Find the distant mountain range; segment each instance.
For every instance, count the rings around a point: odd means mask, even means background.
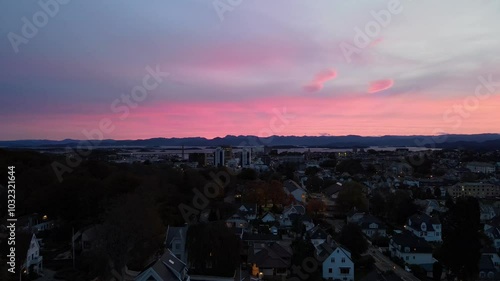
[[[410,136],[390,136],[366,137],[354,135],[342,136],[274,136],[261,138],[254,136],[234,136],[230,135],[220,138],[220,137],[209,139],[200,137],[180,138],[157,138],[133,140],[115,140],[109,139],[100,141],[97,146],[137,146],[144,147],[167,146],[219,146],[223,145],[238,146],[260,146],[265,145],[269,146],[304,147],[354,148],[352,147],[365,148],[371,146],[423,147],[483,149],[488,150],[500,149],[500,134],[481,134],[469,135],[449,134],[451,135],[431,136],[424,136],[420,135]],[[82,140],[67,139],[59,141],[51,140],[28,140],[0,141],[0,147],[19,148],[59,147],[70,146],[76,146]]]

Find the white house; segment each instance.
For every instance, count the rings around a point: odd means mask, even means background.
[[[43,269],[43,258],[40,254],[40,245],[37,238],[36,238],[35,234],[17,233],[16,240],[16,249],[19,254],[18,258],[21,262],[20,269],[22,271],[26,270],[26,272],[34,272],[38,274],[42,273]]]
[[[327,280],[339,280],[354,281],[354,263],[351,258],[351,253],[346,249],[340,246],[334,247],[332,252],[323,262],[323,273],[322,277]]]
[[[165,246],[168,249],[180,260],[184,263],[187,263],[187,255],[186,242],[188,226],[180,227],[174,227],[168,226],[166,235]]]
[[[409,218],[406,226],[404,227],[418,237],[424,238],[426,241],[433,242],[442,242],[442,230],[440,220],[436,217],[431,217],[426,214],[415,214]]]
[[[402,259],[406,263],[416,265],[426,265],[433,264],[435,261],[432,255],[433,251],[431,246],[422,238],[418,237],[407,231],[402,232],[404,233],[394,234],[389,244],[389,249],[391,257],[396,257]]]

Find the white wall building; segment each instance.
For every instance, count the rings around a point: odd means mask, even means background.
[[[354,264],[351,258],[351,254],[348,250],[338,246],[333,248],[333,252],[323,261],[323,273],[322,277],[327,280],[339,280],[354,281]]]
[[[221,166],[225,166],[225,150],[221,147],[217,147],[214,153],[214,166],[218,167]]]
[[[427,241],[434,242],[442,242],[442,230],[440,220],[436,217],[431,217],[426,214],[415,214],[409,218],[406,226],[406,229],[413,233],[415,236],[423,238]]]

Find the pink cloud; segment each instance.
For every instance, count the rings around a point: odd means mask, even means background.
[[[161,137],[179,137],[202,136],[210,138],[229,134],[266,136],[270,134],[285,135],[318,135],[322,134],[341,135],[351,134],[366,135],[387,135],[435,134],[439,132],[473,134],[471,133],[499,132],[496,120],[500,119],[500,113],[495,105],[500,102],[500,96],[491,96],[487,101],[481,101],[477,109],[470,112],[470,117],[462,118],[459,112],[449,112],[444,119],[444,113],[464,103],[464,97],[453,97],[438,99],[414,95],[398,95],[394,96],[376,95],[348,95],[341,97],[297,96],[256,98],[244,101],[176,102],[160,102],[152,104],[143,104],[131,110],[129,116],[124,120],[119,119],[120,114],[115,114],[107,110],[91,114],[66,112],[41,115],[20,113],[12,118],[5,131],[10,133],[2,136],[6,139],[33,138],[44,138],[55,139],[72,138],[81,139],[86,137],[81,133],[84,129],[90,131],[98,128],[99,121],[103,118],[109,118],[116,127],[115,131],[104,135],[105,138],[126,139]],[[276,113],[284,110],[292,116],[287,124],[283,123]],[[55,105],[53,113],[58,111]],[[280,129],[273,132],[273,128]]]
[[[335,78],[336,78],[337,74],[336,70],[332,69],[328,69],[330,70],[326,70],[322,71],[315,76],[313,80],[306,85],[304,86],[304,90],[308,92],[315,92],[319,91],[324,87],[324,83]]]
[[[368,93],[374,93],[382,91],[390,88],[393,86],[394,82],[392,79],[387,79],[385,80],[380,80],[371,82],[368,91]]]

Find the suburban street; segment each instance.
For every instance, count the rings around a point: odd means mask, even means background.
[[[404,280],[407,281],[417,281],[421,280],[417,278],[411,273],[406,271],[398,265],[393,262],[387,257],[377,248],[376,248],[371,245],[370,245],[368,250],[370,254],[375,260],[375,266],[380,270],[384,272],[384,271],[391,270],[393,271]]]

